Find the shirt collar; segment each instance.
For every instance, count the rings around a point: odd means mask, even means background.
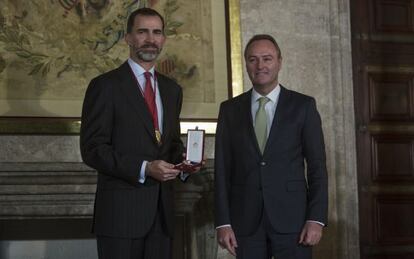
[[[137,77],[142,75],[146,72],[147,72],[144,68],[130,58],[128,58],[128,62],[130,66],[134,73]],[[150,68],[148,72],[150,72],[152,76],[154,76],[154,72],[155,70],[154,66]]]
[[[267,97],[274,103],[276,103],[278,99],[278,97],[280,93],[281,89],[279,84],[277,84],[277,86],[267,95],[265,96]],[[260,97],[264,97],[262,95],[257,92],[253,87],[252,90],[252,104],[256,103],[256,102]]]

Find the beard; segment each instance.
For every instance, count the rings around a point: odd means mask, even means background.
[[[151,62],[155,60],[159,55],[162,49],[161,50],[158,46],[151,44],[146,44],[137,49],[136,54],[137,58],[144,61],[145,62]],[[152,48],[156,50],[150,50],[147,48]]]

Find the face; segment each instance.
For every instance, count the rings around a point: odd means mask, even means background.
[[[248,73],[250,79],[256,91],[260,93],[265,94],[269,93],[277,85],[278,81],[278,74],[281,68],[282,58],[278,58],[278,52],[276,48],[271,41],[267,40],[260,40],[252,42],[246,53],[246,69]]]
[[[144,63],[148,63],[153,64],[160,53],[165,42],[165,38],[162,27],[162,23],[161,19],[157,16],[147,16],[137,15],[134,20],[134,24],[130,33],[127,33],[125,40],[130,47],[130,57],[137,62],[141,64]]]

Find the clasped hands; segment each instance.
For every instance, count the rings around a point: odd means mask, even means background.
[[[152,161],[147,163],[145,171],[146,175],[151,177],[159,181],[164,182],[166,181],[175,179],[182,171],[177,169],[175,169],[175,165],[167,162],[163,160],[154,160]],[[205,163],[205,159],[203,159],[202,163],[198,166],[194,167],[191,171],[184,173],[189,173],[191,174],[199,172],[201,168]],[[185,154],[183,154],[183,157],[185,157]]]

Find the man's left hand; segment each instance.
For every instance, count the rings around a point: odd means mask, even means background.
[[[189,164],[189,170],[182,170],[186,173],[187,173],[191,174],[199,172],[201,169],[201,168],[205,166],[206,157],[204,155],[203,157],[203,161],[202,159],[201,163],[196,166],[191,166],[191,164]],[[184,159],[186,158],[186,153],[183,153],[182,155]],[[187,162],[188,161],[184,160],[182,163],[186,164]]]
[[[322,236],[322,232],[323,226],[315,222],[311,222],[307,221],[304,226],[301,233],[299,243],[300,244],[307,246],[313,246],[318,244]]]

